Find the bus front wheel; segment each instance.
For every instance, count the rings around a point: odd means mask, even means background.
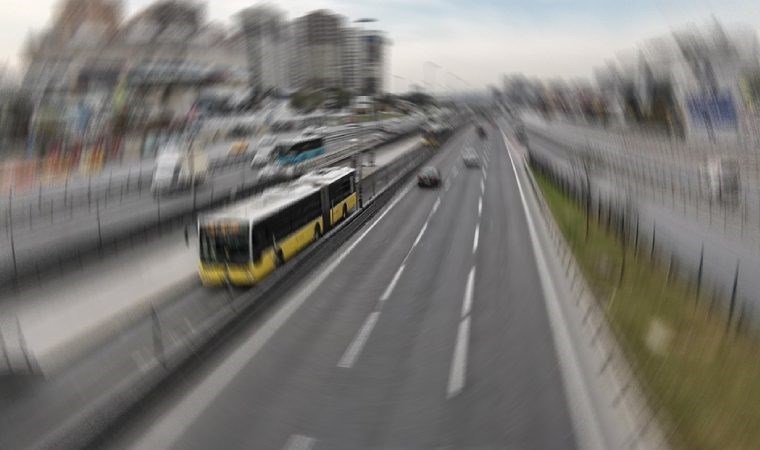
[[[322,235],[322,233],[320,225],[316,225],[314,235],[314,239],[315,241],[319,239]]]

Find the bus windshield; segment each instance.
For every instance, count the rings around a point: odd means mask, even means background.
[[[211,226],[201,227],[199,235],[200,239],[200,258],[202,262],[213,263],[222,263],[243,264],[249,262],[250,257],[249,246],[249,229],[248,225],[234,224],[230,226]]]

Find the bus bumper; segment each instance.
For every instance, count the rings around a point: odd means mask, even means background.
[[[249,270],[243,269],[228,269],[223,267],[217,268],[209,268],[199,267],[199,276],[201,281],[204,286],[213,287],[223,286],[229,284],[236,286],[251,286],[255,284],[255,279]]]
[[[206,268],[200,267],[198,271],[199,275],[201,281],[204,286],[213,287],[223,286],[226,282],[226,274],[224,269]]]

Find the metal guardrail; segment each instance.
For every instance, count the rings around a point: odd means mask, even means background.
[[[602,224],[610,231],[618,234],[622,241],[632,244],[638,253],[647,254],[653,264],[658,262],[668,267],[669,280],[678,275],[693,282],[697,291],[712,292],[711,311],[721,306],[728,311],[726,328],[748,326],[750,321],[757,323],[759,316],[757,306],[760,302],[753,286],[755,280],[745,272],[740,276],[742,269],[741,255],[731,254],[713,254],[708,249],[717,245],[704,237],[696,236],[688,248],[675,244],[673,226],[665,220],[645,220],[640,207],[632,196],[633,188],[610,192],[600,188],[598,180],[585,171],[572,165],[563,164],[530,150],[530,163],[533,170],[549,178],[560,190],[587,210],[589,215]],[[720,267],[734,267],[734,271],[716,271]],[[704,268],[713,267],[711,277]]]
[[[544,129],[532,129],[528,131],[534,140],[543,140],[567,151],[566,162],[571,165],[576,165],[597,177],[605,179],[617,186],[625,186],[626,190],[642,198],[670,208],[675,213],[698,221],[703,225],[728,237],[756,247],[760,244],[760,192],[754,181],[744,176],[740,179],[741,188],[734,201],[721,201],[705,188],[699,164],[680,165],[675,159],[654,158],[650,155],[627,151],[610,143],[582,142],[561,139]]]

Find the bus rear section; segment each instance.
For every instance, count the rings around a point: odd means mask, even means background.
[[[346,218],[358,208],[359,202],[356,186],[356,170],[346,167],[330,167],[316,170],[305,175],[298,181],[305,183],[311,183],[322,187],[325,191],[323,198],[323,215],[326,223],[329,223],[331,227],[339,223]]]

